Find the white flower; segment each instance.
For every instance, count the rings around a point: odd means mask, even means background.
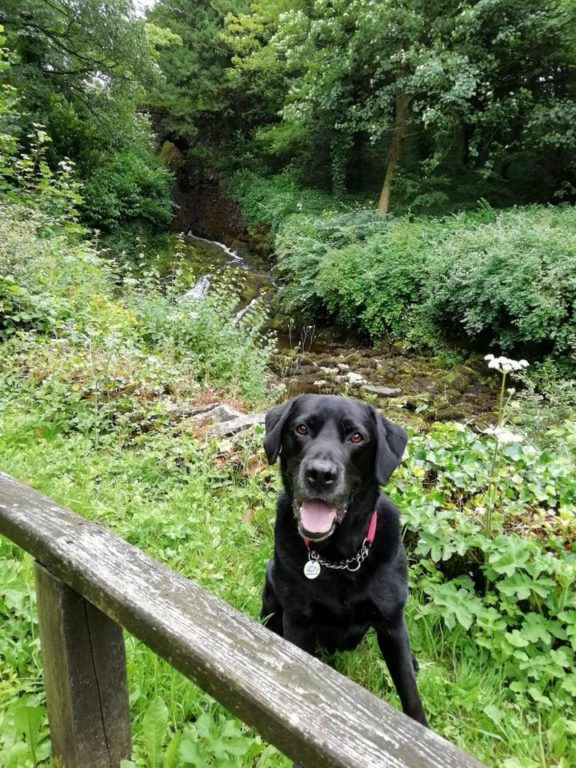
[[[504,427],[497,426],[493,427],[491,426],[483,430],[483,433],[489,435],[494,436],[499,444],[517,443],[521,443],[524,439],[523,435],[515,433]]]
[[[502,356],[498,358],[491,354],[487,354],[484,359],[488,361],[488,367],[497,370],[504,375],[512,372],[516,372],[528,367],[529,363],[524,359],[517,361]]]

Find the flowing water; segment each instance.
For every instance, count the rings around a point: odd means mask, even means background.
[[[271,364],[272,373],[284,384],[288,396],[306,392],[344,394],[372,401],[392,417],[399,411],[399,421],[420,426],[435,420],[456,420],[481,426],[492,421],[495,408],[497,383],[488,372],[485,362],[480,355],[470,355],[467,359],[418,354],[403,349],[399,343],[385,339],[374,348],[353,338],[341,338],[337,331],[299,325],[293,318],[276,316],[271,318],[274,329],[280,328],[278,350]],[[238,319],[259,296],[270,303],[271,312],[275,312],[272,299],[278,289],[268,268],[245,252],[240,253],[221,243],[200,238],[188,233],[186,240],[198,279],[188,293],[192,299],[201,299],[224,267],[233,266],[242,271],[246,286],[243,293],[244,307],[237,310]]]

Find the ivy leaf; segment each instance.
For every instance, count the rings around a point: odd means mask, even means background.
[[[541,641],[546,645],[550,645],[552,637],[547,628],[550,623],[541,615],[533,613],[526,614],[521,631],[523,636],[531,642],[534,643]]]

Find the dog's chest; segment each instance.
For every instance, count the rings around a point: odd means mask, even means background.
[[[356,578],[352,578],[347,574],[330,574],[323,584],[319,578],[308,594],[310,614],[319,622],[334,623],[341,625],[363,623],[369,624],[377,618],[378,610],[371,597],[369,589]]]

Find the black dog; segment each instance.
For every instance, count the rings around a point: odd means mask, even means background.
[[[274,558],[268,563],[261,615],[269,628],[312,654],[319,643],[329,651],[355,648],[371,626],[375,628],[382,653],[400,697],[404,713],[423,724],[427,723],[416,685],[414,664],[403,614],[407,593],[407,572],[401,539],[398,510],[378,491],[399,464],[407,441],[405,432],[365,403],[336,396],[301,395],[267,412],[264,446],[269,463],[274,463],[280,454],[284,490],[278,497]]]

